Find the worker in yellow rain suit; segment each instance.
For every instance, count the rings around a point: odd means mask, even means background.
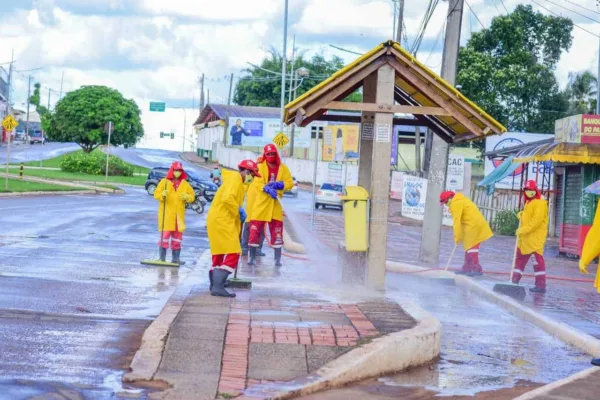
[[[579,268],[582,273],[587,275],[588,273],[587,266],[596,258],[600,255],[600,200],[597,206],[593,224],[585,239],[579,262]],[[600,294],[600,264],[599,266],[596,275],[594,286]],[[591,363],[596,366],[600,366],[600,358],[594,358]]]
[[[185,221],[185,203],[192,203],[195,199],[194,190],[187,181],[187,176],[183,168],[182,163],[177,161],[172,163],[166,177],[161,180],[155,190],[154,194],[154,198],[162,203],[159,208],[158,218],[159,230],[162,234],[159,244],[160,254],[160,260],[165,262],[167,249],[169,248],[169,240],[172,253],[172,263],[179,264],[184,264],[180,259],[180,257],[183,234],[186,228]]]
[[[261,233],[264,229],[267,222],[269,226],[271,246],[274,250],[275,265],[280,268],[283,243],[283,209],[279,200],[285,191],[292,189],[294,185],[292,176],[288,167],[282,163],[275,145],[269,144],[264,147],[263,160],[258,166],[261,178],[254,180],[252,184],[257,191],[255,200],[250,215],[249,258],[248,265],[254,265]]]
[[[475,204],[461,193],[456,193],[452,191],[443,191],[440,196],[440,201],[441,205],[448,205],[453,221],[454,240],[456,244],[462,243],[465,250],[465,260],[461,270],[457,274],[472,276],[479,276],[483,274],[483,271],[479,261],[479,254],[480,244],[486,240],[490,239],[493,235],[491,228]]]
[[[535,181],[530,180],[525,183],[524,189],[525,205],[523,211],[518,214],[520,221],[520,227],[516,233],[518,242],[518,246],[512,282],[518,284],[523,274],[526,265],[533,254],[535,260],[534,265],[535,283],[535,287],[530,289],[531,292],[538,293],[546,293],[546,272],[545,261],[543,255],[548,232],[548,205],[547,201],[541,198],[541,194]]]
[[[258,189],[253,185],[249,184],[245,184],[246,192],[246,198],[245,209],[248,217],[243,226],[242,239],[242,255],[247,256],[249,251],[248,247],[250,232],[250,216],[252,213],[253,206],[256,200],[258,193]],[[262,250],[264,242],[265,236],[264,228],[260,233],[259,245],[256,251],[256,257],[262,257],[266,255]],[[257,164],[260,164],[263,160],[262,155],[256,160]]]
[[[212,256],[212,267],[209,272],[210,288],[212,296],[235,297],[235,294],[225,291],[225,285],[228,275],[234,272],[237,267],[241,252],[240,237],[241,227],[247,216],[242,207],[245,195],[244,184],[251,182],[254,177],[260,178],[257,165],[253,160],[243,160],[238,166],[238,171],[223,171],[222,186],[218,189],[207,216],[206,224],[210,248]]]

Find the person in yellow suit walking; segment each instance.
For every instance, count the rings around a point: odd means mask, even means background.
[[[166,253],[169,246],[169,240],[172,253],[172,263],[182,264],[180,257],[183,234],[186,228],[185,221],[185,203],[192,203],[195,199],[194,191],[187,181],[187,176],[183,168],[182,163],[177,161],[172,163],[166,177],[160,181],[154,193],[154,198],[162,204],[159,208],[158,219],[159,231],[163,232],[159,243],[160,255],[160,260],[164,262],[166,258]]]
[[[593,224],[586,237],[581,253],[579,264],[579,268],[582,274],[588,274],[587,266],[600,255],[600,200],[597,206]],[[599,264],[594,284],[594,288],[600,293],[600,266]],[[596,366],[600,366],[600,358],[594,358],[591,363]]]
[[[465,250],[465,260],[461,270],[457,274],[472,276],[479,276],[484,273],[479,261],[479,251],[481,243],[493,237],[492,231],[489,225],[475,204],[461,193],[456,193],[452,191],[443,191],[440,196],[440,201],[441,205],[448,205],[453,221],[454,242],[457,244],[462,243]]]
[[[252,213],[252,210],[258,194],[258,190],[255,185],[247,184],[246,187],[246,198],[245,209],[248,216],[243,227],[242,238],[242,255],[247,257],[249,250],[250,222],[250,217]],[[256,257],[262,257],[266,255],[262,250],[264,242],[265,237],[264,228],[260,233],[259,245],[256,251]],[[263,160],[262,155],[256,160],[257,164],[260,164]]]
[[[518,246],[512,282],[518,284],[524,272],[525,266],[533,254],[535,261],[533,265],[535,277],[535,287],[529,289],[535,293],[546,293],[546,272],[545,261],[543,255],[548,232],[548,205],[547,201],[541,198],[541,194],[535,181],[530,180],[525,183],[524,189],[525,205],[523,211],[518,214],[520,221],[520,227],[516,232],[518,242]]]
[[[247,216],[242,207],[245,194],[244,184],[249,183],[255,178],[260,178],[257,165],[253,160],[243,160],[238,166],[238,171],[222,171],[222,186],[218,189],[207,216],[206,224],[210,248],[212,256],[212,266],[209,273],[211,295],[225,297],[235,297],[235,294],[227,292],[225,288],[227,277],[237,269],[241,251],[240,237],[241,227]]]
[[[265,225],[268,222],[271,239],[271,245],[274,249],[275,265],[280,268],[283,243],[283,209],[279,200],[285,191],[290,190],[294,185],[292,176],[288,167],[282,163],[275,145],[269,144],[264,147],[263,160],[258,166],[261,178],[253,180],[253,185],[257,192],[250,216],[249,255],[248,264],[253,266],[259,244],[261,231],[264,231]]]

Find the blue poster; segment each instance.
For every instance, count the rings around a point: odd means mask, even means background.
[[[398,153],[398,144],[399,126],[394,126],[392,138],[391,157],[391,161],[390,165],[397,165]]]
[[[244,128],[249,135],[247,136],[254,137],[263,137],[264,133],[264,128],[263,121],[251,120],[247,120],[245,121],[244,122]]]

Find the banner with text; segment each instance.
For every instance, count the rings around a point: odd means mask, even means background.
[[[273,142],[275,136],[282,131],[280,121],[275,118],[271,119],[265,118],[241,118],[233,117],[229,119],[229,130],[227,143],[233,146],[254,146],[261,147]],[[303,128],[296,127],[294,130],[294,148],[309,148],[311,141],[311,125]],[[283,130],[289,136],[292,129],[284,126]]]
[[[408,175],[404,175],[403,180],[403,189],[402,208],[401,210],[402,216],[413,219],[422,221],[424,219],[427,188],[427,180],[423,178]],[[443,224],[447,226],[452,226],[452,218],[447,207],[444,205],[443,220]]]
[[[358,151],[359,129],[359,125],[334,125],[324,127],[323,138],[322,161],[334,161],[338,162],[349,161],[357,161],[359,157]]]

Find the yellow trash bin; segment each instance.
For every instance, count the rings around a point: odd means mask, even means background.
[[[368,205],[369,194],[363,187],[357,186],[349,186],[345,188],[346,194],[342,198],[343,202],[345,234],[345,243],[346,251],[353,252],[362,252],[367,251],[369,246],[368,241],[368,214],[369,210]]]

